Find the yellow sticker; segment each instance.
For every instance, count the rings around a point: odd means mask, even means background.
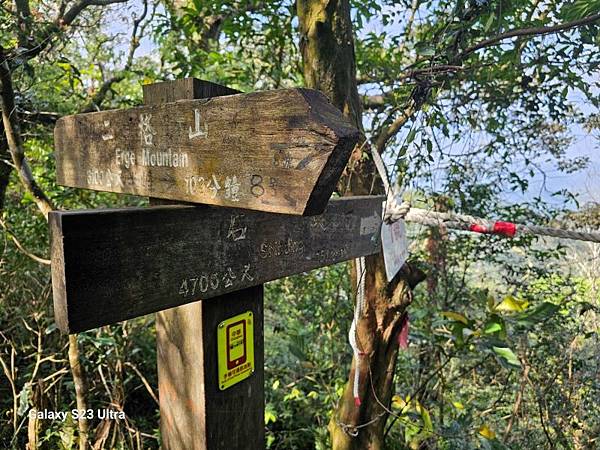
[[[228,319],[219,324],[217,332],[218,360],[218,367],[219,389],[223,390],[249,377],[254,371],[254,338],[253,313],[249,311]]]

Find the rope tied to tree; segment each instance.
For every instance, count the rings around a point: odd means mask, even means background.
[[[402,220],[427,226],[447,228],[485,234],[491,234],[511,238],[521,234],[527,234],[537,236],[544,236],[600,243],[600,232],[595,232],[579,230],[567,230],[550,227],[520,224],[504,221],[494,221],[470,215],[432,211],[413,207],[409,201],[397,201],[398,195],[391,187],[385,166],[379,153],[371,145],[371,153],[386,193],[386,200],[383,212],[383,223],[390,224]],[[360,375],[362,360],[364,352],[360,350],[357,340],[357,325],[365,308],[365,259],[363,257],[355,259],[357,280],[356,291],[356,302],[353,319],[349,332],[349,341],[353,351],[355,367],[352,390],[356,408],[361,405],[360,392]],[[354,426],[337,422],[343,431],[350,436],[356,437],[360,428],[368,425],[381,418],[381,415],[364,424]],[[408,315],[403,320],[403,331],[408,322]]]
[[[600,243],[600,232],[596,231],[574,230],[568,230],[550,227],[520,224],[504,221],[495,221],[470,215],[433,211],[412,207],[411,203],[406,201],[398,202],[397,197],[389,182],[383,161],[377,151],[372,150],[373,159],[383,183],[387,194],[386,204],[384,210],[383,221],[388,224],[401,220],[412,223],[435,227],[443,226],[447,228],[485,234],[489,234],[512,238],[518,235],[546,236],[557,238]]]

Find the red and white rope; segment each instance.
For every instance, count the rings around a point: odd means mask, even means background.
[[[377,151],[372,150],[372,156],[387,193],[387,197],[383,220],[387,223],[392,223],[401,220],[422,225],[438,227],[443,226],[447,228],[486,234],[492,234],[510,238],[524,234],[539,236],[543,236],[600,243],[600,232],[596,231],[576,230],[568,230],[550,227],[520,224],[510,222],[489,220],[469,215],[431,211],[413,207],[407,202],[398,203],[389,182],[383,161]]]

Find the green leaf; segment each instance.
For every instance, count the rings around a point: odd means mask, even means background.
[[[510,295],[502,300],[495,308],[496,311],[513,312],[523,312],[527,307],[529,303],[525,300],[520,300]]]
[[[421,418],[423,422],[423,426],[424,430],[423,431],[429,434],[433,431],[433,425],[431,420],[430,415],[427,409],[421,405],[420,406],[420,410]]]
[[[502,326],[500,323],[496,322],[489,322],[485,325],[484,332],[486,334],[491,334],[502,330]]]
[[[414,141],[416,134],[416,128],[412,128],[414,129],[411,129],[407,136],[406,141],[408,143],[410,143]]]
[[[517,357],[511,349],[507,347],[501,347],[493,346],[492,348],[495,353],[498,357],[501,364],[508,368],[520,368],[521,364]]]
[[[506,333],[506,327],[505,322],[503,318],[496,314],[492,314],[487,320],[483,329],[484,334],[490,334],[499,333],[499,338],[504,338]]]
[[[445,311],[441,313],[444,316],[451,320],[452,320],[456,322],[460,322],[466,325],[468,325],[469,322],[467,318],[463,315],[462,314],[450,311]]]
[[[495,18],[495,14],[492,13],[486,22],[484,29],[485,32],[489,31],[496,17]]]
[[[517,318],[518,323],[525,326],[530,326],[544,321],[553,316],[560,308],[559,306],[549,302],[545,302],[535,309],[535,310],[520,314]]]
[[[276,422],[277,418],[277,417],[275,413],[271,408],[267,408],[265,411],[264,416],[264,421],[265,425],[267,425],[271,422]]]

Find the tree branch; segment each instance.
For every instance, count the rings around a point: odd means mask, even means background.
[[[6,234],[11,238],[17,248],[24,254],[33,260],[41,264],[46,265],[50,265],[51,261],[47,259],[39,257],[26,249],[20,242],[16,236],[8,227],[4,221],[0,218],[0,226],[4,229]]]
[[[60,17],[56,20],[57,25],[64,26],[69,26],[84,9],[90,6],[107,6],[112,4],[121,3],[125,3],[129,0],[80,0],[67,11],[64,16]]]
[[[54,208],[51,202],[34,178],[25,155],[22,139],[20,134],[15,103],[15,95],[12,83],[12,78],[8,63],[5,59],[3,49],[0,47],[0,60],[4,61],[0,66],[0,86],[1,90],[0,95],[2,110],[2,118],[9,150],[15,167],[19,175],[20,180],[27,191],[31,193],[37,206],[46,218]]]
[[[84,9],[90,6],[106,6],[119,3],[125,3],[129,0],[80,0],[64,13],[63,5],[61,5],[59,16],[50,24],[45,29],[41,34],[41,38],[34,43],[30,32],[28,38],[30,44],[23,47],[27,50],[18,52],[19,58],[31,59],[35,57],[51,44],[52,40],[62,31],[67,27],[71,25],[74,21]]]
[[[31,111],[19,108],[17,109],[19,116],[23,122],[26,122],[34,124],[49,125],[54,125],[61,116],[61,114],[56,112],[46,111]]]
[[[19,46],[26,47],[30,38],[28,34],[29,23],[31,19],[31,12],[29,2],[29,0],[15,0],[15,4],[17,16],[18,34],[18,38]]]
[[[585,17],[584,18],[553,26],[543,27],[536,27],[513,30],[506,32],[485,40],[468,48],[458,55],[459,59],[461,59],[470,54],[480,49],[496,45],[502,41],[510,38],[526,36],[551,34],[581,26],[593,23],[600,20],[600,13]]]
[[[7,163],[10,158],[10,155],[2,121],[0,121],[0,212],[4,209],[6,193],[10,178],[10,174],[12,170],[11,164]]]
[[[504,40],[515,37],[551,34],[589,24],[593,23],[600,20],[600,13],[585,17],[584,18],[561,24],[545,27],[536,27],[513,30],[506,32],[485,40],[468,48],[458,55],[456,61],[461,61],[467,56],[483,48],[493,46],[498,44]],[[378,152],[382,152],[389,141],[402,127],[410,117],[422,107],[426,100],[411,101],[408,107],[387,126],[383,128],[377,137],[375,145]],[[464,66],[441,64],[430,67],[421,69],[407,70],[400,74],[399,78],[413,78],[418,80],[423,76],[449,72],[454,72],[465,70]],[[368,108],[374,109],[383,107],[385,104],[385,96],[373,96],[369,97],[363,97],[363,104]],[[409,68],[414,66],[416,64],[412,64]]]
[[[392,119],[390,115],[391,124],[387,125],[382,128],[375,141],[375,148],[381,155],[388,143],[399,131],[410,118],[419,110],[422,105],[417,103],[412,97],[405,109],[396,117]]]
[[[69,348],[68,352],[69,362],[71,369],[75,388],[77,409],[81,411],[87,409],[86,395],[87,391],[85,370],[81,362],[81,360],[76,333],[69,335]],[[88,439],[89,425],[86,417],[82,416],[78,421],[79,437],[79,450],[88,450]]]
[[[106,98],[108,92],[112,89],[113,85],[122,81],[125,77],[125,72],[129,71],[133,63],[135,52],[140,44],[140,40],[148,23],[142,24],[148,13],[148,0],[144,0],[142,13],[139,18],[134,19],[128,55],[125,66],[121,70],[119,74],[113,76],[104,82],[86,106],[80,111],[84,113],[98,110]],[[139,37],[138,34],[138,28],[139,30]],[[154,10],[152,15],[154,15]]]
[[[416,80],[418,84],[428,77],[432,77],[438,75],[444,75],[448,73],[455,73],[471,69],[471,67],[443,64],[437,65],[425,68],[412,70],[407,71],[398,75],[396,81],[405,80]],[[382,94],[374,95],[362,95],[362,104],[364,109],[379,109],[386,106],[393,97],[393,91],[387,91]]]

